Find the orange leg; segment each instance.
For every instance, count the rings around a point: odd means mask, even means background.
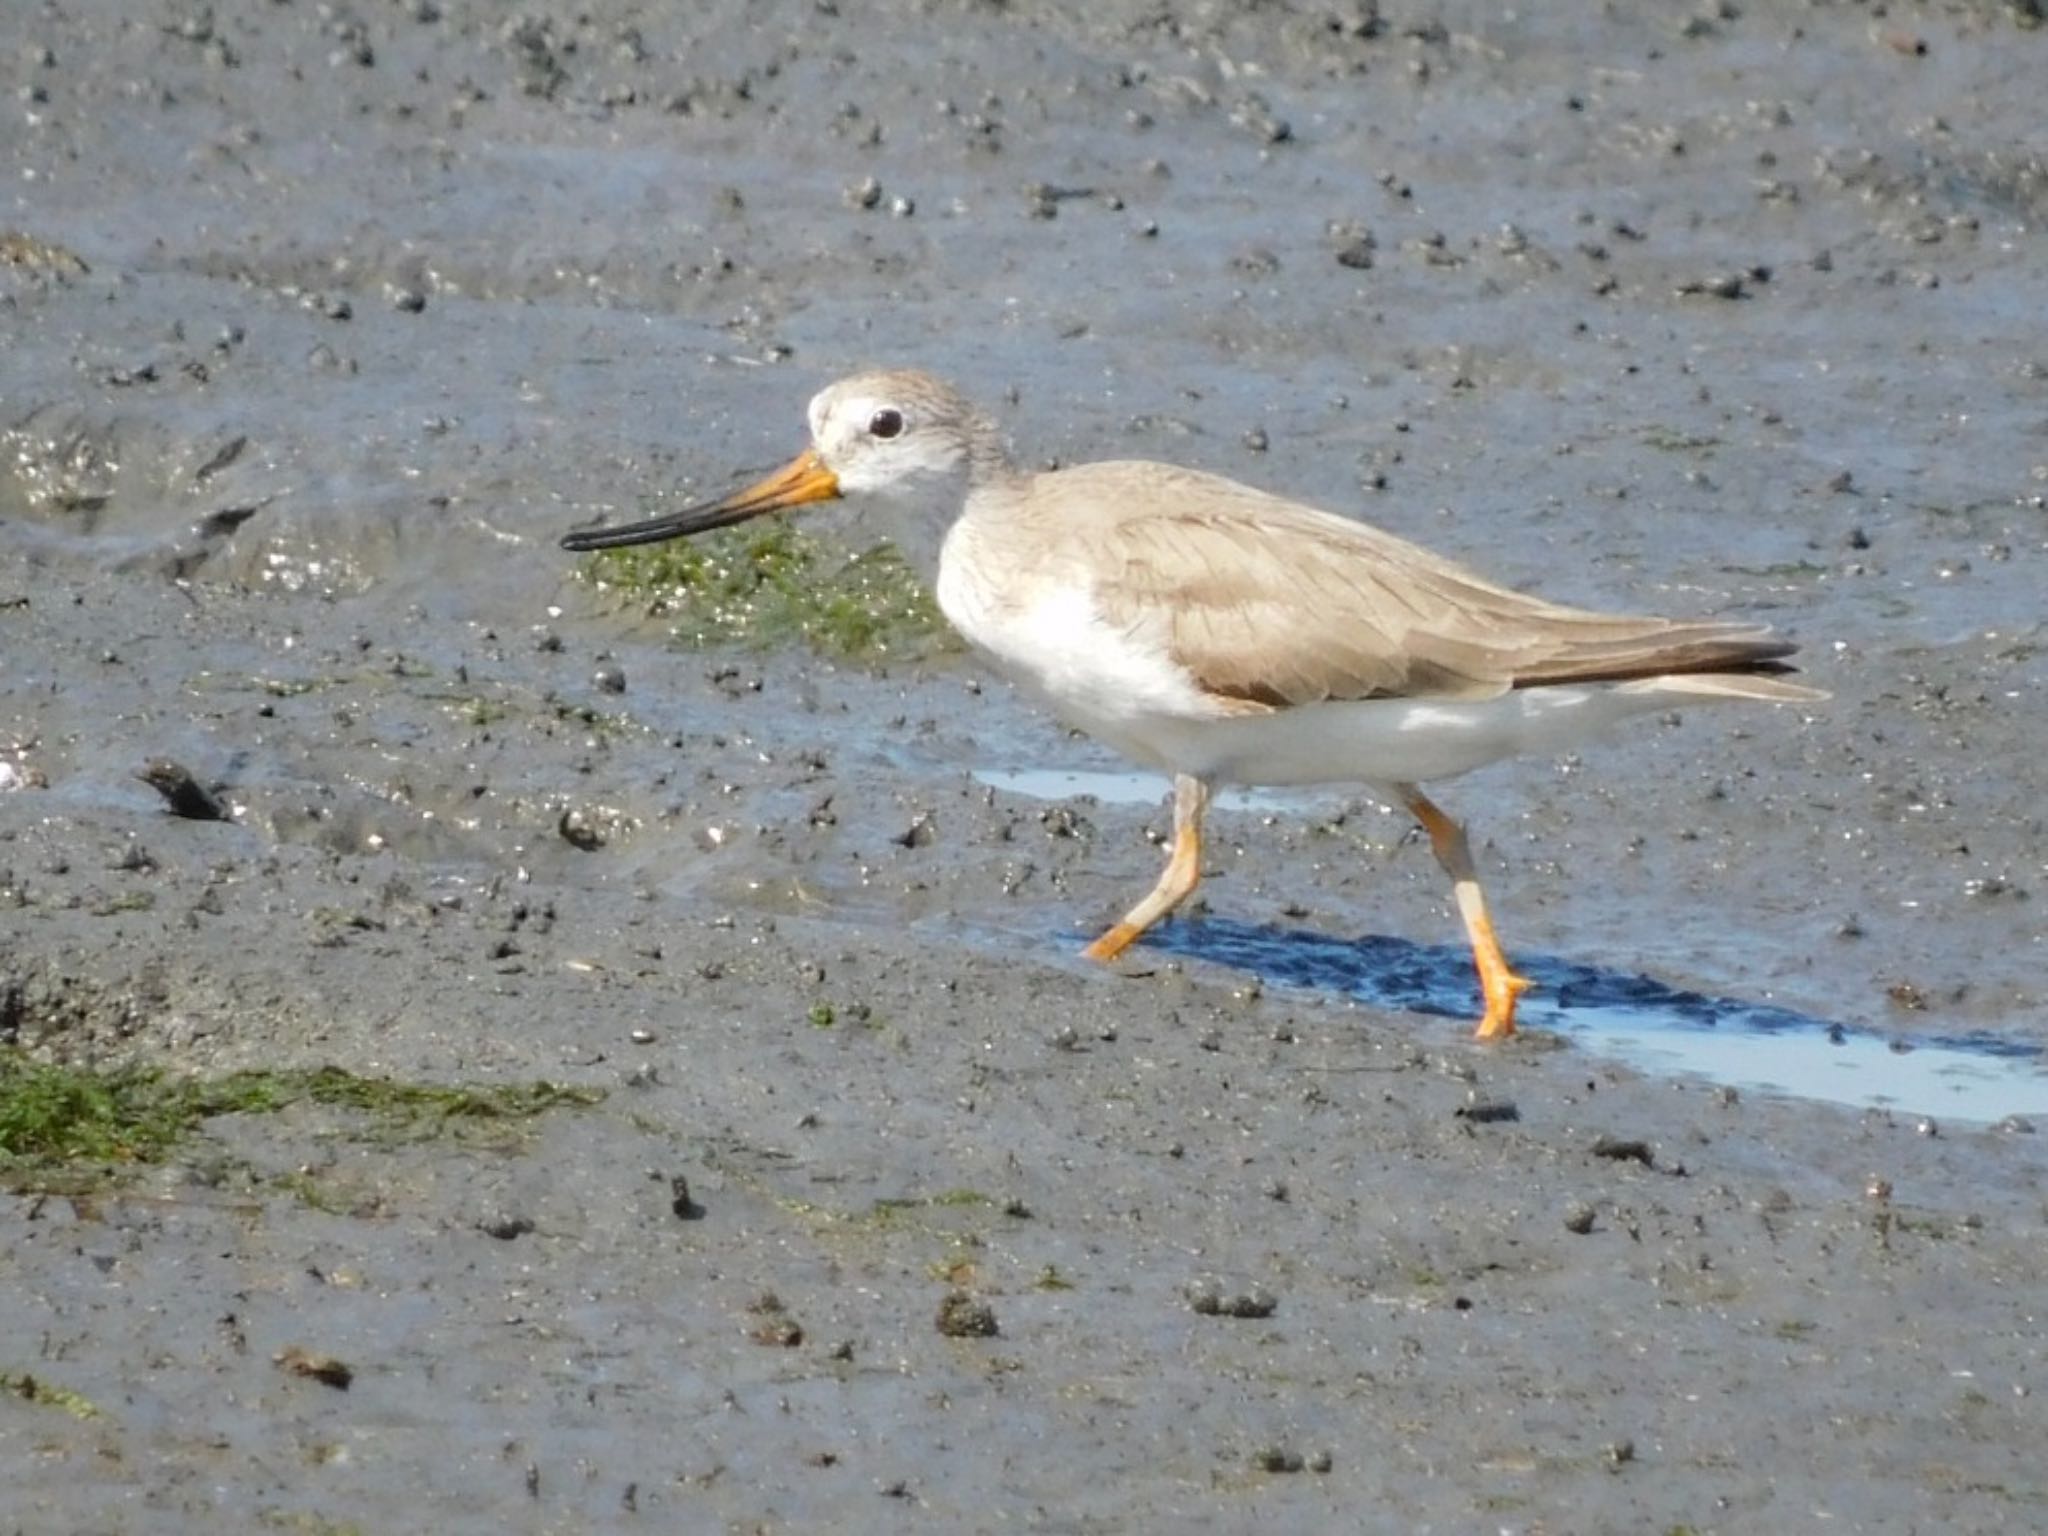
[[[1454,894],[1471,943],[1486,1007],[1476,1032],[1479,1039],[1497,1039],[1513,1034],[1516,1001],[1533,983],[1511,971],[1495,934],[1463,829],[1414,785],[1398,787],[1403,803],[1428,833],[1437,861],[1453,881]]]
[[[1195,889],[1200,880],[1201,822],[1210,794],[1208,784],[1191,776],[1175,775],[1174,843],[1165,869],[1153,890],[1121,919],[1084,951],[1088,958],[1106,962],[1116,958],[1154,924],[1177,908]]]

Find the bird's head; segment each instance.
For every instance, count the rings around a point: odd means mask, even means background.
[[[749,486],[715,500],[639,523],[574,531],[561,541],[564,549],[584,551],[652,542],[703,532],[768,513],[844,496],[869,497],[919,507],[958,509],[977,472],[1005,464],[997,430],[951,387],[932,375],[910,370],[883,370],[848,376],[817,393],[808,409],[811,445],[781,470]]]

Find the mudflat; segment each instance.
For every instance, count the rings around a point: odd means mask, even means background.
[[[1766,1091],[1622,1061],[1595,1047],[1647,990],[1899,1045],[1965,1041],[2033,1091],[2043,1012],[2043,590],[2048,587],[2048,172],[2037,133],[2045,35],[2033,6],[1749,6],[1641,15],[1589,7],[1146,4],[285,5],[48,0],[0,22],[0,956],[0,1527],[13,1531],[290,1530],[1993,1532],[2043,1527],[2044,1117]],[[871,363],[931,368],[998,410],[1026,462],[1167,458],[1360,516],[1562,601],[1760,619],[1792,632],[1825,707],[1688,712],[1442,787],[1472,832],[1508,951],[1546,985],[1505,1047],[1467,1039],[1477,1001],[1439,870],[1404,819],[1347,788],[1219,800],[1202,906],[1106,973],[1078,950],[1157,874],[1164,800],[955,647],[852,509],[657,559],[577,562],[558,534],[719,490],[797,449],[811,391]]]

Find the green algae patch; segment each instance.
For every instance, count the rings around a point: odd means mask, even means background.
[[[802,530],[779,518],[696,538],[600,551],[586,559],[581,572],[598,590],[670,621],[672,636],[690,647],[808,645],[819,653],[845,659],[875,661],[924,654],[943,645],[947,630],[932,598],[891,545],[881,545],[865,552]]]
[[[0,1393],[28,1403],[57,1410],[80,1420],[93,1420],[105,1417],[104,1411],[83,1395],[57,1385],[44,1378],[25,1372],[0,1370]]]
[[[275,1113],[298,1104],[326,1105],[363,1116],[367,1140],[412,1141],[515,1125],[553,1109],[597,1103],[601,1092],[541,1082],[526,1084],[445,1085],[360,1076],[337,1068],[242,1071],[215,1078],[179,1077],[145,1066],[98,1068],[36,1062],[17,1050],[0,1051],[0,1184],[24,1190],[114,1176],[127,1167],[163,1163],[218,1115]]]

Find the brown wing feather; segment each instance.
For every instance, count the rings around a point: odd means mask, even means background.
[[[1633,679],[1670,673],[1783,671],[1792,646],[1758,625],[1604,614],[1553,604],[1495,585],[1450,561],[1379,530],[1207,475],[1158,465],[1096,464],[1040,478],[1034,489],[1078,510],[1081,498],[1107,512],[1085,529],[1097,602],[1107,620],[1130,629],[1161,629],[1171,654],[1208,693],[1269,707],[1388,696],[1478,698],[1550,683]]]

